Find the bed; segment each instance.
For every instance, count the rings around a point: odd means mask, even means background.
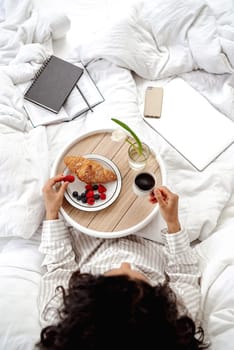
[[[168,186],[180,195],[179,211],[182,224],[188,228],[191,242],[200,255],[201,268],[203,272],[202,285],[202,309],[203,325],[208,335],[212,350],[233,349],[234,329],[234,144],[230,147],[202,172],[198,172],[165,141],[144,124],[142,114],[145,87],[149,85],[162,86],[177,76],[183,78],[227,118],[234,121],[234,9],[232,0],[196,0],[178,0],[124,1],[110,0],[28,1],[0,0],[0,64],[0,79],[1,83],[0,98],[0,201],[1,205],[0,218],[0,349],[5,350],[31,350],[38,339],[40,329],[37,306],[37,292],[42,271],[41,264],[43,257],[38,251],[44,209],[41,190],[44,183],[49,176],[56,157],[67,142],[90,131],[113,127],[112,117],[123,119],[160,154],[165,164]],[[52,53],[74,62],[83,61],[105,97],[105,102],[96,107],[93,113],[89,112],[70,122],[33,128],[23,108],[23,97],[17,85],[31,80],[45,58]],[[164,223],[158,214],[139,234],[149,239],[160,240],[159,231]]]

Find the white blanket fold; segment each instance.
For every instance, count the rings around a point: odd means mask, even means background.
[[[48,42],[53,38],[60,38],[64,36],[70,27],[70,20],[64,14],[58,13],[48,13],[44,14],[33,8],[32,1],[28,0],[15,1],[13,0],[5,0],[4,5],[4,10],[5,20],[0,23],[0,59],[1,65],[6,65],[12,61],[15,57],[22,46],[33,43],[40,43],[44,45],[49,44]]]
[[[234,30],[234,22],[225,23],[223,18],[231,16],[229,12],[222,11],[223,22],[218,25],[215,13],[211,6],[203,0],[182,0],[178,1],[170,0],[149,0],[137,3],[125,18],[100,32],[87,43],[82,44],[79,50],[81,59],[85,62],[98,58],[104,58],[124,67],[132,70],[145,79],[158,79],[198,69],[217,74],[232,73],[234,68],[234,40],[231,34]]]
[[[230,77],[234,72],[234,14],[232,0],[226,0],[221,8],[219,0],[212,1],[198,0],[182,0],[178,1],[170,0],[148,0],[137,2],[122,19],[113,24],[109,24],[89,40],[78,47],[73,54],[85,63],[101,58],[108,60],[115,64],[133,71],[139,76],[145,79],[152,80],[166,78],[172,76],[193,73],[193,79],[197,72],[206,72],[214,76],[223,74],[222,84],[223,90],[217,99],[213,94],[220,89],[220,78],[213,79],[213,84],[208,84],[206,79],[196,78],[196,89],[206,97],[217,108],[234,121],[234,101],[233,84],[230,84]]]

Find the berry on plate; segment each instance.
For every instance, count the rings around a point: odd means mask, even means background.
[[[106,199],[106,195],[107,189],[104,185],[100,184],[86,184],[83,191],[79,194],[77,191],[73,191],[72,194],[73,197],[77,199],[76,200],[83,202],[81,203],[86,203],[89,205],[94,205],[96,200],[100,200],[98,199],[104,200]]]
[[[106,199],[106,195],[103,191],[103,193],[100,193],[100,199],[105,200]]]
[[[99,193],[103,193],[106,192],[107,188],[106,190],[106,187],[101,184],[99,184],[98,187],[98,191]]]
[[[75,181],[75,177],[73,175],[69,174],[69,175],[64,176],[63,181],[67,181],[71,183]]]
[[[86,193],[86,198],[94,197],[94,191],[90,190]]]
[[[89,197],[91,198],[87,198],[87,202],[89,205],[93,205],[95,201],[94,197]]]

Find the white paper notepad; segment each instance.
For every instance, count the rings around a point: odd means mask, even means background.
[[[161,118],[144,118],[145,122],[147,123],[198,170],[202,171],[228,147],[234,142],[234,123],[224,115],[218,111],[199,93],[181,78],[175,78],[163,87],[164,91],[162,111]]]

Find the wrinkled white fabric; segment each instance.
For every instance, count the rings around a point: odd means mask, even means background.
[[[21,236],[25,238],[30,238],[37,230],[44,216],[44,208],[42,194],[42,187],[49,176],[48,167],[48,152],[45,128],[41,127],[26,133],[16,133],[2,134],[0,138],[1,159],[0,166],[0,233],[1,237]]]
[[[139,75],[147,79],[156,79],[191,71],[199,68],[211,73],[221,74],[226,73],[233,73],[234,65],[234,40],[232,35],[234,31],[233,14],[230,0],[225,1],[225,5],[216,14],[214,4],[218,4],[218,0],[208,3],[203,0],[185,0],[176,1],[170,0],[150,0],[138,2],[124,18],[96,35],[89,43],[85,43],[79,48],[80,56],[85,63],[98,57],[105,58],[134,71]]]
[[[148,0],[138,2],[125,15],[122,19],[114,23],[110,23],[87,42],[82,43],[76,50],[74,54],[79,56],[82,61],[86,63],[99,58],[104,58],[122,67],[130,69],[141,77],[151,80],[165,78],[193,71],[192,78],[197,90],[207,97],[213,105],[234,121],[234,99],[233,84],[230,78],[234,72],[234,6],[232,0],[227,0],[221,5],[219,0],[211,1],[200,0],[196,1],[190,0],[182,0],[178,1],[170,0]],[[203,79],[200,78],[203,71],[206,73]],[[222,88],[217,101],[217,93]],[[224,75],[216,77],[213,73]],[[209,74],[211,79],[206,81]],[[202,71],[197,72],[197,68]],[[198,73],[200,77],[196,78]]]

